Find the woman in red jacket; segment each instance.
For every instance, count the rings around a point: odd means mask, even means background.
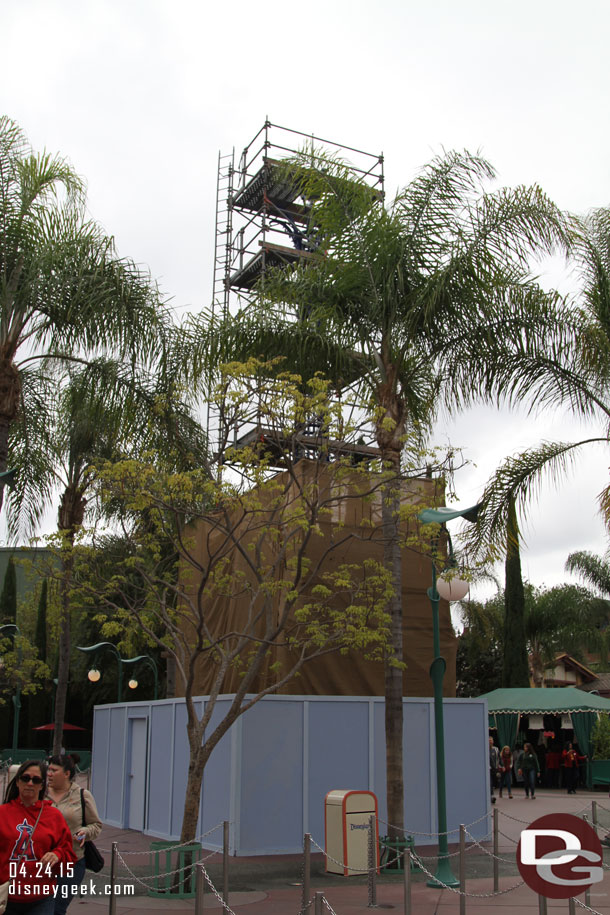
[[[9,881],[9,892],[5,915],[52,915],[55,903],[56,876],[69,875],[76,860],[72,847],[72,838],[64,817],[49,801],[43,799],[46,787],[46,767],[39,761],[29,761],[22,764],[8,787],[4,803],[0,808],[0,884]]]

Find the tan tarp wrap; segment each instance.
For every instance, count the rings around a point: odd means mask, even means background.
[[[432,692],[429,669],[433,656],[431,609],[426,591],[431,582],[431,563],[429,558],[413,551],[403,550],[404,659],[407,665],[403,680],[404,696],[431,696]],[[305,663],[298,675],[280,690],[281,695],[384,695],[383,667],[381,662],[370,661],[355,653],[344,655],[334,652]],[[347,544],[325,558],[326,569],[344,562],[357,563],[370,556],[382,560],[382,546],[378,543],[361,541],[355,537],[362,532],[361,521],[363,514],[372,520],[379,531],[380,498],[370,502],[360,499],[349,499],[338,504],[334,517],[321,524],[324,536],[313,538],[307,554],[313,562],[327,549],[330,537],[343,538],[350,533],[354,535]],[[244,595],[205,600],[206,619],[211,631],[217,635],[231,631],[242,632],[248,613],[248,598]],[[443,688],[446,696],[455,696],[456,640],[450,620],[449,605],[441,600],[440,610],[441,651],[448,664]],[[207,524],[201,523],[195,528],[195,555],[202,565],[219,546],[221,535]],[[208,659],[199,665],[196,673],[194,695],[208,695],[210,691],[215,669]],[[234,573],[244,572],[246,565],[239,551],[233,547],[228,556]],[[239,672],[228,670],[221,693],[234,693],[239,679]],[[256,692],[269,684],[268,667],[248,692]],[[312,469],[313,462],[303,461],[298,464],[301,473],[320,472]],[[277,649],[269,659],[268,665],[282,659]],[[418,480],[416,485],[421,488],[435,485],[432,481]],[[183,695],[181,681],[176,677],[176,695]]]

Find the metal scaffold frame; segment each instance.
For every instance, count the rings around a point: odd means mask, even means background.
[[[384,157],[273,123],[268,118],[243,150],[236,165],[235,150],[218,156],[212,318],[221,320],[247,306],[259,289],[269,267],[291,266],[318,257],[315,230],[310,224],[310,202],[304,199],[298,182],[287,177],[283,162],[305,155],[312,168],[327,155],[339,157],[359,179],[369,186],[376,199],[384,201]],[[212,444],[219,443],[222,407],[219,403],[218,409],[208,410],[208,434]],[[257,428],[255,423],[235,431],[234,444]]]

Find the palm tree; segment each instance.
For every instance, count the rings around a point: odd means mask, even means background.
[[[575,413],[586,419],[593,419],[600,422],[599,434],[573,441],[547,441],[522,453],[507,458],[488,482],[483,497],[485,508],[479,515],[477,527],[471,534],[478,542],[491,543],[501,541],[505,530],[511,500],[515,500],[523,509],[531,498],[536,495],[543,477],[548,474],[557,484],[577,459],[581,450],[609,443],[610,401],[610,208],[598,208],[580,222],[575,250],[582,284],[579,296],[579,307],[574,309],[574,318],[580,327],[566,372],[549,375],[548,402],[568,404]],[[600,505],[606,524],[610,527],[610,484],[603,487],[599,497]]]
[[[453,152],[434,159],[389,205],[371,205],[372,192],[338,161],[325,160],[312,170],[310,153],[294,166],[294,180],[301,182],[302,197],[311,203],[317,245],[329,255],[308,260],[308,268],[266,275],[261,297],[233,319],[211,329],[199,328],[201,350],[240,360],[250,355],[284,356],[284,365],[309,378],[318,369],[333,379],[338,391],[350,384],[358,390],[360,401],[375,410],[375,436],[390,480],[398,477],[406,438],[416,433],[423,438],[439,408],[454,410],[481,397],[505,396],[512,400],[534,392],[544,400],[549,382],[537,359],[544,347],[564,346],[572,328],[555,295],[544,293],[528,276],[531,255],[570,246],[570,229],[564,217],[537,187],[485,193],[485,184],[495,176],[490,164],[478,156]],[[400,491],[395,482],[388,482],[383,501],[384,560],[393,573],[394,596],[388,609],[392,620],[392,657],[386,665],[386,750],[389,821],[396,836],[403,832],[404,810],[402,776],[402,668],[403,620],[399,515]],[[553,360],[549,360],[549,373],[561,373]]]
[[[35,449],[38,464],[27,475],[25,465],[31,454],[28,436],[13,438],[13,459],[18,471],[16,487],[9,500],[9,532],[18,533],[26,522],[35,525],[59,489],[58,531],[60,535],[60,614],[54,743],[54,754],[60,751],[69,677],[71,641],[71,597],[73,580],[75,539],[83,524],[87,507],[96,505],[89,497],[95,495],[97,480],[96,462],[153,452],[172,470],[193,465],[201,466],[207,458],[207,442],[200,426],[177,396],[174,383],[163,375],[151,380],[141,372],[135,380],[130,367],[106,360],[97,360],[86,365],[72,365],[65,373],[54,400],[55,411],[47,410],[47,426]],[[25,516],[21,509],[26,502]]]
[[[597,651],[605,658],[608,646],[605,631],[610,613],[610,605],[581,586],[566,584],[546,589],[529,587],[529,599],[526,599],[525,632],[529,655],[531,675],[535,687],[544,686],[544,670],[551,666],[558,653],[565,652],[580,657],[584,651]]]
[[[26,429],[32,423],[32,447],[45,426],[46,407],[54,382],[49,377],[54,365],[76,357],[85,360],[108,353],[131,360],[134,368],[157,351],[162,334],[158,296],[148,277],[129,261],[116,257],[112,239],[104,235],[99,226],[85,218],[84,184],[65,159],[45,153],[34,155],[20,127],[4,116],[0,120],[0,471],[6,470],[10,434],[18,417]]]
[[[607,558],[585,551],[575,551],[568,556],[565,566],[566,571],[578,574],[592,587],[606,598],[610,600],[610,563]]]
[[[580,658],[586,650],[595,650],[604,655],[609,645],[605,631],[610,614],[610,604],[582,586],[567,584],[559,585],[551,588],[537,587],[525,581],[522,639],[522,646],[529,663],[529,676],[536,687],[544,686],[544,673],[553,663],[559,653],[566,652]],[[465,647],[470,651],[467,661],[471,668],[476,665],[487,673],[485,653],[491,649],[496,657],[506,651],[506,591],[498,588],[497,593],[484,603],[468,602],[462,606],[464,632],[467,636]]]

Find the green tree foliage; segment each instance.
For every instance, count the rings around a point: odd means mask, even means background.
[[[47,617],[48,595],[48,581],[44,577],[41,587],[38,604],[36,621],[35,642],[39,657],[42,661],[46,661],[47,653]]]
[[[488,482],[483,498],[485,509],[479,515],[477,529],[472,532],[472,543],[504,543],[510,503],[513,499],[523,514],[530,500],[538,494],[542,479],[547,475],[558,485],[574,464],[583,448],[609,444],[607,431],[610,412],[610,207],[593,210],[581,223],[574,252],[581,279],[581,289],[577,297],[578,306],[573,308],[573,319],[580,325],[568,360],[565,351],[560,345],[550,355],[557,365],[565,365],[565,371],[555,370],[549,375],[546,402],[567,405],[574,414],[600,422],[599,434],[575,441],[547,442],[506,459]],[[600,504],[606,523],[610,525],[610,487],[604,484],[600,494]],[[545,373],[547,365],[540,361],[539,372]]]
[[[610,759],[610,719],[608,715],[600,714],[596,723],[594,724],[591,737],[593,749],[593,758],[606,760]]]
[[[589,586],[606,599],[610,599],[610,563],[607,558],[585,551],[576,551],[569,555],[565,565],[566,570],[580,576]]]
[[[57,389],[55,370],[73,359],[85,362],[110,355],[128,360],[134,370],[158,354],[164,338],[160,328],[157,291],[134,263],[116,256],[112,239],[87,217],[83,182],[64,158],[44,153],[35,155],[17,124],[3,116],[0,120],[0,392],[0,470],[6,469],[8,459],[19,468],[18,484],[10,496],[11,510],[26,526],[40,519],[39,491],[31,485],[45,468],[41,457],[48,445],[49,417],[54,408]]]
[[[439,407],[452,411],[481,398],[504,397],[514,401],[534,394],[542,404],[563,369],[549,354],[567,345],[574,325],[569,315],[563,315],[557,295],[545,293],[530,279],[529,268],[531,256],[571,245],[570,229],[564,217],[537,187],[486,192],[487,183],[495,177],[492,167],[481,157],[455,151],[434,159],[391,203],[374,203],[374,194],[346,164],[316,157],[316,151],[308,150],[297,162],[287,165],[286,179],[296,182],[308,207],[318,251],[326,254],[307,259],[307,267],[266,275],[261,299],[221,326],[193,328],[202,364],[207,355],[243,358],[261,353],[284,356],[285,364],[307,378],[320,369],[339,390],[357,389],[360,402],[372,405],[374,433],[383,461],[398,477],[407,439],[425,438]],[[393,573],[394,595],[388,607],[392,621],[392,644],[386,667],[386,741],[388,817],[398,835],[404,824],[402,744],[402,622],[398,488],[389,482],[384,500],[383,528],[386,545],[385,567]]]
[[[0,622],[4,624],[9,623],[16,623],[17,619],[17,591],[16,570],[14,561],[11,555],[8,560],[1,593],[0,594]]]
[[[336,438],[341,415],[328,401],[328,384],[317,377],[304,386],[299,376],[288,374],[267,382],[259,364],[254,361],[244,366],[228,366],[225,388],[227,408],[235,418],[252,412],[254,385],[265,422],[266,435],[225,454],[226,469],[219,480],[199,469],[175,475],[135,459],[104,466],[101,475],[103,497],[122,505],[125,534],[102,575],[98,560],[99,537],[90,551],[80,545],[80,601],[90,600],[113,616],[102,633],[110,638],[136,627],[173,660],[181,693],[185,694],[190,760],[181,841],[195,837],[202,774],[213,748],[235,720],[263,696],[274,693],[294,678],[305,664],[329,652],[356,650],[380,660],[385,653],[389,630],[388,603],[393,583],[383,564],[383,536],[365,506],[381,511],[381,495],[391,471],[334,458],[325,445]],[[303,460],[297,432],[305,416],[317,416],[323,430],[318,460]],[[203,715],[193,700],[199,670],[212,678]],[[403,494],[415,515],[422,492],[422,479],[404,483]],[[362,562],[350,562],[350,545],[370,544],[370,557]],[[216,697],[225,692],[236,693],[221,721],[217,719]],[[362,520],[355,528],[342,520],[351,505],[361,505]],[[225,614],[217,608],[245,600],[248,612]],[[415,544],[415,534],[407,529],[410,546]],[[106,542],[106,556],[111,556],[113,542]],[[343,426],[343,436],[357,434]]]
[[[550,588],[536,587],[525,581],[524,588],[523,646],[528,663],[528,680],[525,685],[543,686],[545,671],[553,667],[555,658],[565,652],[584,662],[586,652],[595,651],[606,657],[608,646],[607,626],[610,619],[610,604],[581,586],[565,584]],[[502,661],[498,666],[495,686],[487,686],[494,679],[489,658],[498,655],[503,659],[505,655],[506,609],[506,590],[501,589],[485,603],[470,602],[463,606],[464,631],[458,644],[458,665],[457,678],[461,695],[477,695],[502,685]]]
[[[456,694],[461,697],[478,696],[500,687],[502,682],[504,612],[499,601],[483,603],[471,601],[464,605],[464,628],[458,639],[456,666]]]
[[[521,568],[519,540],[520,536],[514,502],[509,510],[508,523],[507,548],[505,564],[505,602],[502,677],[502,687],[529,687],[529,670],[525,629],[525,596]]]

